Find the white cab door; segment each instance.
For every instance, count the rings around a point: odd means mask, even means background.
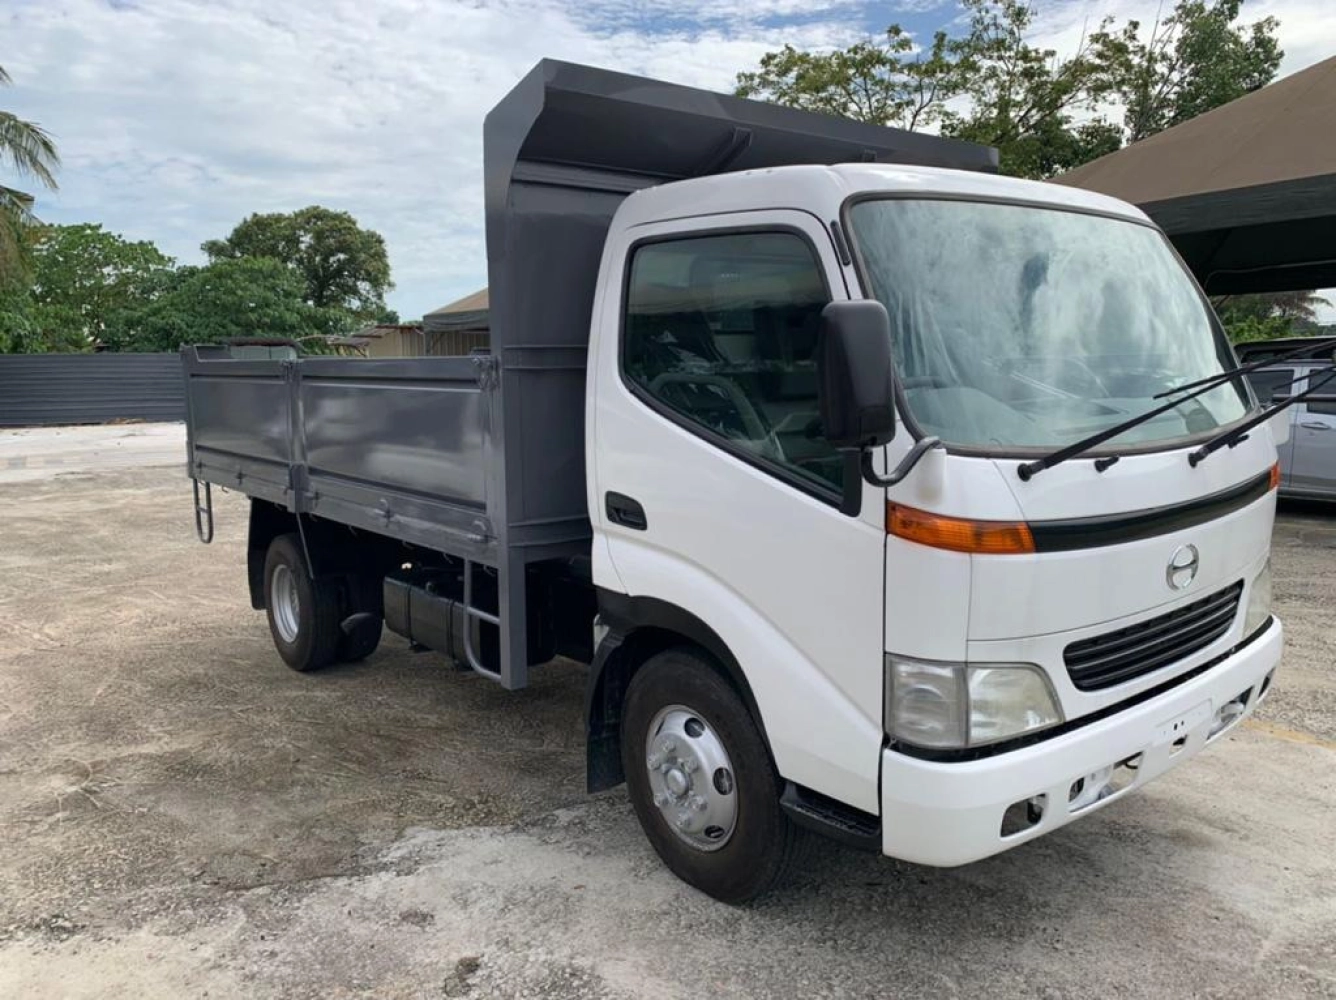
[[[590,411],[596,583],[677,606],[709,625],[736,657],[754,694],[782,776],[871,812],[878,811],[877,780],[882,731],[884,493],[867,488],[861,517],[845,517],[838,508],[841,462],[820,434],[815,356],[822,307],[833,298],[847,298],[846,280],[825,227],[806,213],[775,211],[662,222],[613,237],[605,258],[609,280],[596,320],[595,402]]]

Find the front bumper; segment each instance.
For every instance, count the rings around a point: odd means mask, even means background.
[[[962,865],[1003,851],[1072,822],[1188,760],[1255,710],[1281,657],[1284,629],[1276,618],[1265,631],[1221,663],[1162,694],[1099,721],[1030,746],[978,760],[942,763],[916,759],[889,749],[882,752],[881,785],[883,854],[904,860],[943,867]],[[1248,692],[1242,712],[1212,736],[1220,710]],[[1110,769],[1128,760],[1135,766],[1117,770],[1122,783],[1116,792],[1102,784]]]

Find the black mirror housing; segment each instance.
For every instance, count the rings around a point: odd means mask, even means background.
[[[817,354],[820,414],[826,439],[837,449],[860,450],[884,445],[893,438],[895,431],[893,360],[889,316],[884,306],[876,300],[834,301],[823,308],[821,337]]]

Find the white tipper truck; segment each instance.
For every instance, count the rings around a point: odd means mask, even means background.
[[[557,655],[588,662],[588,786],[625,785],[646,835],[669,868],[692,885],[730,903],[752,899],[776,881],[805,829],[913,862],[951,867],[996,854],[1082,817],[1193,757],[1265,699],[1281,656],[1282,628],[1270,611],[1269,551],[1277,484],[1274,423],[1252,396],[1208,303],[1162,233],[1136,208],[1104,196],[996,175],[994,151],[545,60],[488,115],[484,134],[491,350],[464,357],[253,359],[218,348],[186,348],[189,456],[202,535],[211,533],[210,483],[251,496],[247,577],[283,660],[300,671],[371,654],[385,627],[513,689]]]

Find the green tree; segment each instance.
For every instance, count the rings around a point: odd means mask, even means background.
[[[30,345],[44,351],[79,351],[99,346],[115,350],[126,347],[120,342],[124,314],[144,307],[159,286],[162,276],[171,271],[174,262],[149,241],[130,241],[95,224],[44,226],[34,230],[31,255],[31,276],[27,312]]]
[[[317,309],[342,311],[351,319],[347,326],[355,326],[358,320],[372,319],[385,310],[384,294],[393,287],[385,244],[381,234],[360,227],[352,215],[313,205],[292,213],[253,214],[239,224],[226,239],[208,241],[201,246],[212,262],[249,258],[271,258],[287,266],[300,280],[304,302]]]
[[[1213,304],[1230,340],[1235,343],[1258,340],[1275,339],[1306,334],[1316,327],[1319,307],[1329,305],[1328,301],[1311,291],[1297,291],[1216,297]]]
[[[186,266],[165,277],[155,297],[143,308],[124,317],[122,335],[129,349],[171,351],[186,343],[225,342],[234,338],[269,337],[303,340],[319,348],[317,338],[333,331],[344,318],[339,310],[319,309],[305,302],[302,278],[291,268],[276,259],[261,257],[241,257],[234,259],[222,259],[203,267]]]
[[[1043,179],[1119,148],[1118,126],[1090,114],[1099,101],[1108,94],[1112,85],[1108,68],[1093,57],[1091,45],[1083,40],[1074,54],[1064,60],[1053,50],[1037,48],[1026,40],[1034,20],[1034,8],[1021,0],[963,0],[970,19],[967,33],[948,44],[956,59],[962,94],[969,99],[968,111],[942,113],[942,134],[997,147],[1003,173]]]
[[[1127,142],[1134,142],[1237,99],[1270,83],[1276,76],[1283,54],[1276,37],[1279,24],[1275,17],[1265,17],[1249,25],[1237,25],[1242,0],[1179,0],[1168,17],[1151,25],[1148,35],[1139,21],[1130,21],[1114,32],[1107,23],[1091,37],[1093,55],[1111,76],[1112,91],[1123,102]]]
[[[890,25],[882,38],[859,42],[845,49],[821,54],[800,50],[790,45],[762,56],[758,69],[737,74],[737,95],[880,125],[890,125],[914,131],[937,122],[944,103],[961,91],[960,76],[945,32],[937,32],[927,50],[917,51],[912,37],[900,25]]]
[[[737,76],[738,94],[877,124],[915,129],[936,123],[943,134],[998,147],[1002,172],[1045,179],[1253,91],[1274,79],[1282,55],[1275,36],[1279,24],[1270,16],[1246,27],[1236,24],[1242,0],[1179,0],[1170,15],[1145,33],[1140,23],[1132,20],[1117,28],[1107,19],[1067,57],[1029,42],[1036,9],[1025,0],[960,0],[966,15],[965,29],[953,35],[940,32],[921,51],[899,24],[888,28],[883,39],[860,42],[846,49],[811,53],[790,47],[763,56],[757,69]],[[1122,123],[1100,118],[1099,111],[1115,98],[1126,107]]]
[[[44,349],[32,320],[31,309],[31,298],[26,287],[19,281],[0,282],[0,354],[11,353],[41,353]]]
[[[0,110],[0,163],[6,163],[21,177],[33,180],[50,191],[57,188],[55,172],[59,165],[59,158],[53,138],[37,124],[20,118],[13,113]],[[33,221],[32,211],[35,198],[29,193],[0,183],[0,284],[16,282],[26,277],[26,231]],[[0,86],[10,85],[12,81],[5,69],[0,66]]]
[[[968,17],[966,32],[953,37],[938,31],[929,47],[917,52],[911,37],[897,24],[888,28],[883,41],[860,42],[847,49],[816,53],[787,48],[763,56],[758,69],[738,75],[737,94],[874,123],[914,129],[937,123],[944,134],[998,147],[1003,172],[1032,177],[1047,177],[1119,147],[1119,126],[1092,116],[1092,109],[1114,86],[1108,68],[1094,58],[1090,44],[1083,43],[1072,57],[1061,60],[1054,51],[1035,47],[1026,40],[1035,12],[1024,0],[962,0]],[[955,110],[947,103],[956,98],[967,98],[968,110]]]

